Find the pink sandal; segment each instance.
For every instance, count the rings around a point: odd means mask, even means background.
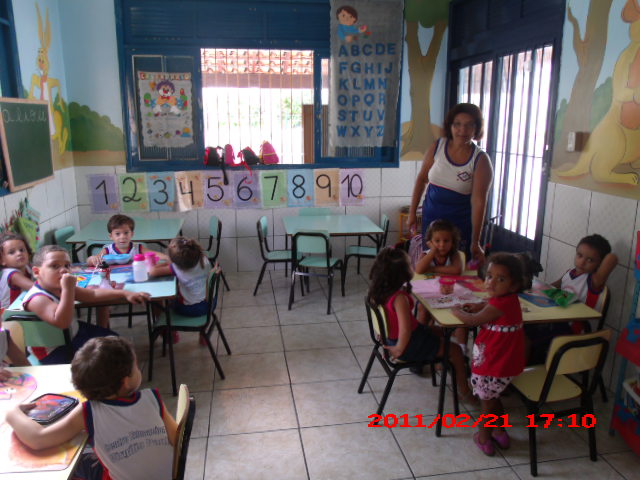
[[[473,440],[476,445],[485,455],[490,456],[494,456],[495,454],[495,449],[493,444],[490,440],[488,443],[484,444],[480,442],[479,436],[479,432],[475,432],[473,436]]]
[[[492,435],[492,439],[501,449],[505,450],[509,448],[510,446],[510,438],[507,432],[506,431],[502,431],[502,432],[496,435]]]

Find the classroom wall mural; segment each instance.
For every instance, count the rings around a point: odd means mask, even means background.
[[[405,54],[408,66],[409,88],[402,91],[403,96],[409,95],[410,119],[402,122],[401,155],[403,159],[421,159],[424,153],[441,134],[442,113],[437,116],[433,114],[444,109],[444,90],[440,96],[440,105],[431,105],[432,89],[444,86],[446,70],[436,73],[440,53],[446,56],[446,34],[448,22],[449,0],[432,0],[428,2],[417,0],[405,0]],[[425,42],[425,28],[430,29],[429,36]]]
[[[564,35],[572,40],[571,49],[563,47],[563,66],[560,73],[562,81],[573,76],[570,94],[559,92],[559,100],[551,179],[557,182],[605,193],[640,199],[639,177],[640,173],[640,6],[637,0],[591,0],[587,9],[575,2],[568,3]],[[576,152],[567,152],[568,132],[578,132]],[[564,65],[566,59],[575,58],[578,67],[572,71]],[[581,146],[581,135],[587,138]]]

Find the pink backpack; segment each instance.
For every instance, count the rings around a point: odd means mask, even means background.
[[[277,164],[279,163],[279,158],[274,148],[271,143],[267,141],[263,141],[260,148],[260,153],[259,157],[262,163],[266,165]]]
[[[229,144],[226,144],[224,148],[224,152],[223,159],[226,164],[226,165],[233,166],[235,165],[235,155],[233,147]]]
[[[414,268],[422,255],[423,249],[423,243],[421,234],[415,234],[410,240],[408,254],[410,258],[412,268]]]

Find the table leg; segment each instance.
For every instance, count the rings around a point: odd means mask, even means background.
[[[445,398],[447,374],[448,372],[450,339],[454,329],[450,328],[444,328],[443,331],[444,342],[443,349],[443,357],[445,360],[442,365],[438,406],[438,422],[436,426],[436,436],[440,437],[442,432],[444,403]]]
[[[71,246],[72,259],[72,263],[79,263],[79,261],[78,252],[84,248],[85,244],[83,243],[78,244],[76,243],[72,243]]]
[[[171,328],[171,317],[170,312],[171,308],[166,300],[164,303],[166,317],[168,338],[170,365],[173,395],[176,396],[177,394],[176,381],[175,366],[174,361],[173,342],[173,338]]]

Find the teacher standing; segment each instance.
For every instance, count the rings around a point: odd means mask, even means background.
[[[427,189],[422,208],[422,236],[432,221],[438,219],[447,219],[457,226],[461,233],[461,249],[477,260],[484,260],[484,252],[480,244],[480,237],[485,214],[488,193],[493,177],[493,170],[488,155],[473,142],[483,137],[483,119],[481,110],[475,104],[461,103],[452,108],[447,114],[444,123],[444,130],[446,137],[438,139],[426,153],[413,190],[409,220],[409,228],[414,229],[417,222],[417,208],[426,185]]]

